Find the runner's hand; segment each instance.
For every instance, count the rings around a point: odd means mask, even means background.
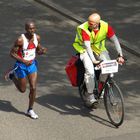
[[[38,56],[39,55],[46,54],[47,50],[47,48],[42,47],[44,48],[39,48],[37,51]]]
[[[28,66],[32,64],[32,61],[24,60],[23,59],[23,63]]]

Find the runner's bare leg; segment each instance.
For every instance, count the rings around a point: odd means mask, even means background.
[[[33,73],[28,75],[28,76],[30,87],[29,100],[29,109],[33,108],[34,103],[36,95],[36,90],[37,76],[37,72]]]
[[[16,87],[20,92],[24,93],[26,90],[26,78],[16,78],[15,75],[12,79],[12,80],[14,83]]]

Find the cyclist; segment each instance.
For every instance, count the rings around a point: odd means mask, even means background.
[[[46,54],[47,49],[41,46],[40,41],[40,36],[35,33],[36,27],[35,28],[35,24],[33,21],[29,21],[25,23],[25,27],[26,33],[22,34],[21,35],[15,42],[15,43],[10,52],[10,54],[16,61],[14,68],[7,72],[5,76],[5,79],[8,80],[8,79],[12,80],[19,91],[23,93],[26,89],[26,78],[28,79],[30,87],[29,100],[29,104],[28,108],[27,113],[31,118],[36,119],[38,118],[38,115],[34,112],[33,108],[34,100],[35,102],[36,92],[37,73],[37,63],[35,59],[36,55],[36,51],[38,55],[45,54]]]
[[[94,75],[95,77],[94,69],[94,65],[92,64],[95,64],[102,60],[110,60],[110,57],[106,48],[105,44],[106,38],[109,38],[112,42],[113,40],[116,49],[118,53],[118,62],[122,64],[123,63],[124,63],[123,55],[121,47],[117,37],[113,29],[107,22],[103,21],[98,13],[93,13],[88,17],[88,21],[85,22],[77,27],[77,31],[75,39],[75,41],[73,44],[73,46],[78,53],[80,53],[80,58],[84,65],[85,69],[84,80],[86,84],[88,94],[86,100],[87,104],[92,105],[98,101],[95,99],[93,91],[95,86]],[[100,81],[102,81],[102,84],[105,80],[106,76],[100,75]]]

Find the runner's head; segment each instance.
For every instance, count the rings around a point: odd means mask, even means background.
[[[88,20],[89,28],[93,30],[94,29],[98,29],[101,17],[100,16],[98,13],[95,13],[91,14],[88,18]]]
[[[33,36],[34,34],[36,29],[35,24],[33,21],[27,21],[25,24],[25,29],[27,33],[29,36]]]

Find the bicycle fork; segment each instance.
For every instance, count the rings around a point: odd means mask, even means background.
[[[117,105],[117,101],[112,88],[113,88],[113,83],[110,83],[108,80],[107,85],[108,87],[107,92],[108,90],[107,95],[108,97],[112,106],[113,106]]]

